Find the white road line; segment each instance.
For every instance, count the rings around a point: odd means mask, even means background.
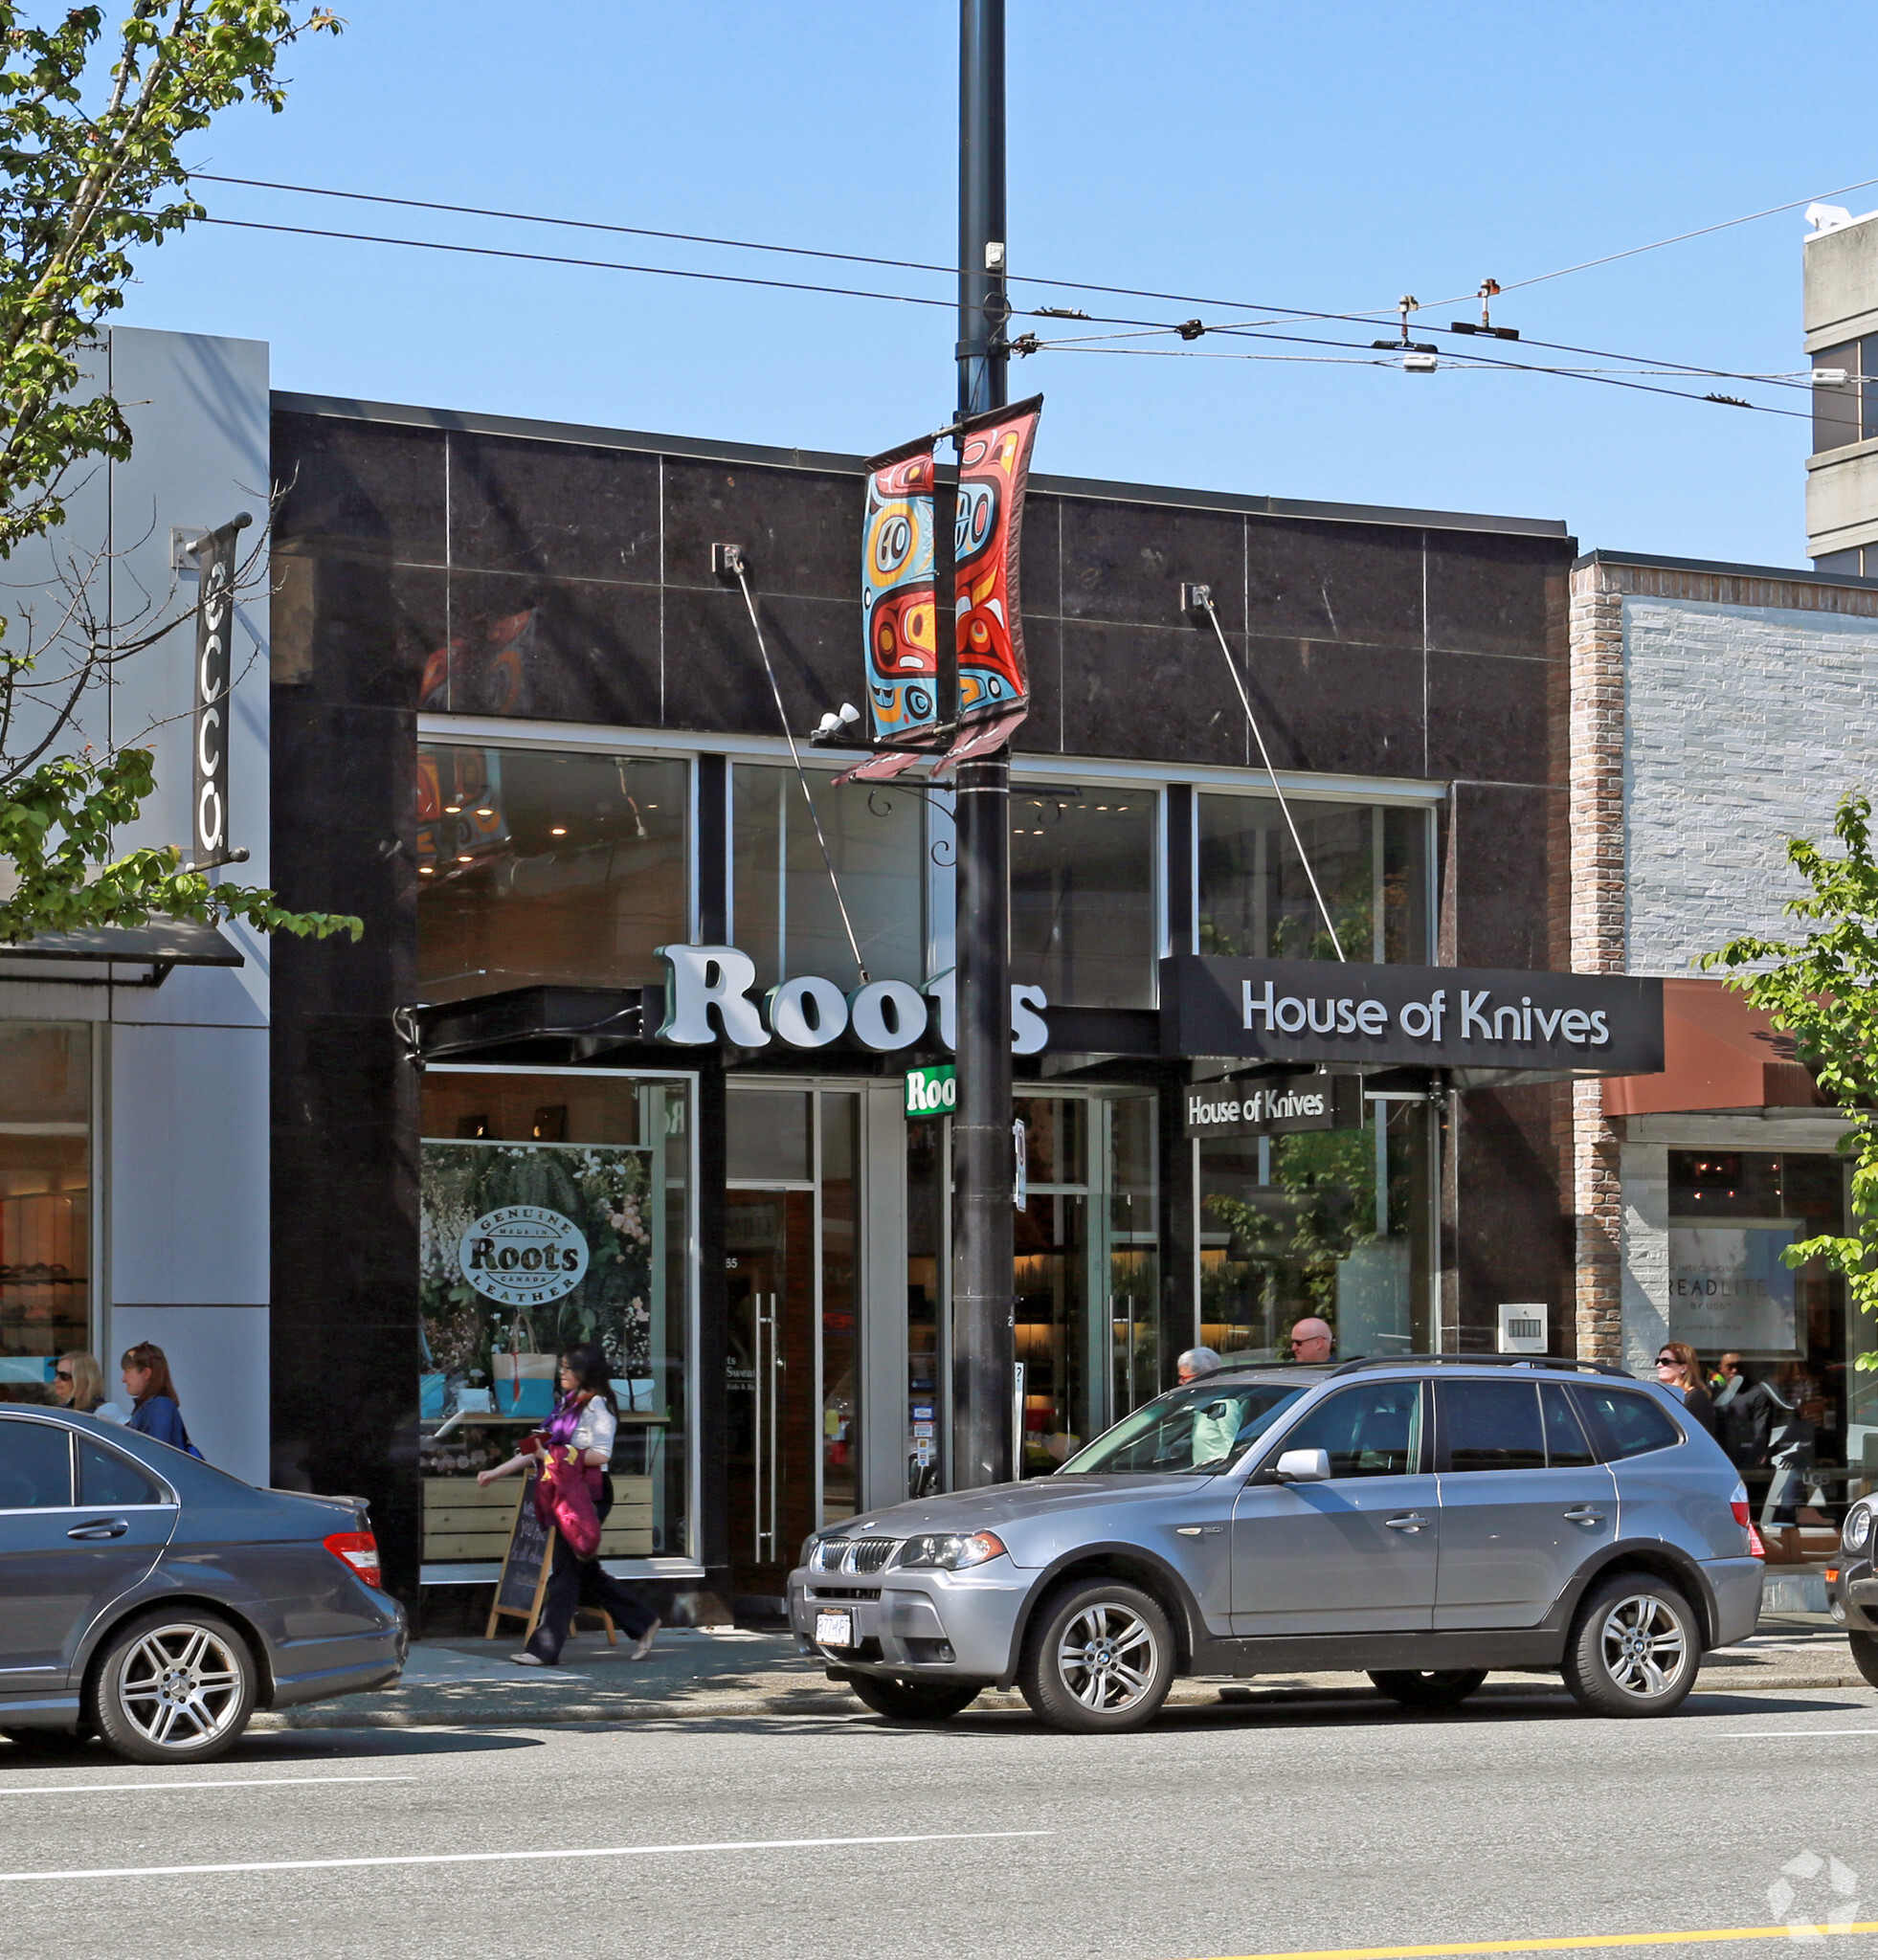
[[[1029,1838],[1056,1835],[1048,1830],[1007,1831],[770,1840],[741,1840],[623,1847],[389,1856],[195,1864],[129,1868],[103,1868],[0,1873],[0,1882],[173,1876],[545,1860],[804,1848],[833,1848]]]
[[[202,1780],[188,1779],[112,1783],[79,1783],[53,1786],[13,1786],[0,1781],[0,1797],[11,1796],[184,1790],[207,1790],[329,1784],[389,1783],[420,1780],[414,1776],[339,1775]]]

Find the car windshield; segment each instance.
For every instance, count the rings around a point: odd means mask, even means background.
[[[1199,1382],[1172,1392],[1140,1408],[1065,1462],[1059,1474],[1214,1474],[1229,1469],[1274,1420],[1303,1395],[1306,1387],[1254,1380]]]

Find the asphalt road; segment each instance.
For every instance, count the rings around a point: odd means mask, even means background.
[[[1878,1920],[1878,1694],[1865,1690],[1696,1697],[1671,1721],[1620,1723],[1581,1717],[1562,1697],[1489,1692],[1454,1716],[1407,1716],[1367,1697],[1241,1704],[1169,1716],[1138,1737],[1085,1739],[1046,1734],[1021,1716],[967,1716],[940,1728],[895,1727],[871,1717],[768,1718],[533,1730],[308,1731],[254,1736],[223,1762],[188,1772],[132,1768],[96,1752],[52,1761],[0,1747],[0,1915],[9,1952],[53,1956],[507,1960],[537,1952],[578,1960],[749,1954],[816,1960],[1024,1960],[1069,1955],[1161,1960],[1373,1947],[1757,1927],[1787,1918]],[[1770,1909],[1769,1889],[1798,1859],[1791,1912]],[[1729,1950],[1786,1951],[1785,1938]]]

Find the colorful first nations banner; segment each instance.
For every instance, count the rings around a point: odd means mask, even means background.
[[[954,522],[953,604],[958,721],[949,727],[939,722],[938,600],[934,543],[934,438],[923,438],[870,460],[863,541],[862,596],[870,732],[877,753],[842,779],[883,780],[928,760],[941,775],[958,762],[1002,747],[1028,713],[1028,680],[1020,620],[1019,575],[1021,522],[1030,457],[1042,401],[1040,396],[964,421]]]

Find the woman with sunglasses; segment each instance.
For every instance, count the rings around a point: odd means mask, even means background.
[[[58,1356],[56,1363],[53,1389],[55,1401],[60,1406],[87,1414],[98,1414],[107,1406],[102,1370],[96,1358],[85,1351],[69,1351]]]
[[[1712,1437],[1716,1427],[1714,1408],[1699,1360],[1693,1348],[1685,1343],[1669,1342],[1661,1346],[1656,1363],[1658,1384],[1679,1394],[1690,1418]]]

